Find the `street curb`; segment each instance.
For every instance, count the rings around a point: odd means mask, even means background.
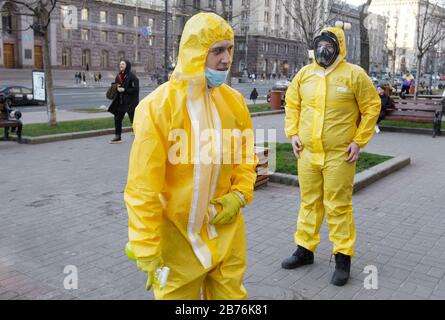
[[[408,133],[419,134],[423,134],[432,136],[433,132],[433,129],[425,128],[417,128],[401,127],[383,126],[379,126],[379,127],[381,131],[392,132]]]
[[[407,166],[411,163],[410,157],[404,156],[397,156],[382,163],[368,169],[355,175],[354,184],[354,193],[368,186],[382,178],[403,168]],[[299,186],[298,180],[298,176],[294,175],[279,173],[274,173],[269,176],[269,181],[282,184],[295,186]]]
[[[35,137],[31,137],[23,136],[21,141],[25,144],[38,144],[54,142],[76,139],[93,137],[98,136],[112,134],[114,133],[114,128],[108,128],[110,129],[90,130],[92,131],[77,132],[60,134],[50,135]],[[255,117],[271,115],[284,113],[284,110],[273,110],[275,111],[259,112],[251,114],[251,117]],[[126,127],[122,128],[122,132],[131,132],[133,127]],[[18,139],[15,137],[10,137],[11,140],[15,141]]]
[[[260,112],[250,113],[252,119],[254,117],[265,116],[279,114],[285,113],[285,112],[284,108],[283,110],[278,110],[270,111]]]
[[[22,137],[22,143],[27,144],[41,144],[45,143],[62,141],[69,140],[99,136],[105,135],[114,134],[115,130],[113,127],[109,129],[92,130],[90,131],[78,132],[59,134],[42,136],[38,137],[25,137],[27,136]],[[132,132],[132,127],[123,127],[121,132]],[[11,140],[17,141],[17,137],[11,137]]]

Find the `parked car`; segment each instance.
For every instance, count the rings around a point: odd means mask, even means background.
[[[0,88],[0,95],[8,105],[41,105],[45,103],[38,101],[33,99],[33,92],[31,88],[20,86],[6,86]]]

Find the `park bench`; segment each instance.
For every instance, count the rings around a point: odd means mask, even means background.
[[[0,100],[0,128],[4,128],[4,136],[3,140],[9,140],[9,129],[16,130],[18,141],[20,144],[22,141],[21,137],[22,129],[22,122],[19,120],[22,113],[15,111],[16,118],[12,118],[11,115],[12,110],[10,109],[8,104],[4,101]]]
[[[386,109],[386,114],[384,118],[386,120],[421,123],[433,123],[433,131],[432,136],[441,135],[441,129],[442,117],[445,110],[445,102],[443,99],[432,96],[420,96],[416,99],[411,97],[407,97],[404,99],[397,97],[393,97],[394,104],[394,108]]]

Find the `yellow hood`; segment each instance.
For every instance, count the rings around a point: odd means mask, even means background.
[[[178,62],[171,79],[174,81],[201,80],[205,80],[205,64],[208,52],[211,46],[216,42],[224,40],[229,40],[234,42],[234,34],[230,25],[221,17],[213,13],[198,13],[189,19],[185,25],[182,35],[179,49]]]
[[[325,31],[327,31],[332,33],[336,36],[339,43],[339,47],[340,51],[339,54],[339,58],[337,58],[337,62],[339,59],[340,61],[345,60],[345,59],[347,55],[347,50],[345,34],[343,29],[342,28],[334,27],[329,27],[322,29],[321,33]],[[318,67],[322,68],[321,65],[320,67],[314,58],[314,62]]]

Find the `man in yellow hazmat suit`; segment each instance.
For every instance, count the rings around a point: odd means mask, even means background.
[[[242,283],[246,265],[246,249],[244,219],[239,209],[253,200],[253,189],[256,177],[255,169],[257,160],[254,154],[252,136],[243,136],[240,142],[242,149],[233,147],[226,131],[252,131],[250,115],[242,95],[224,83],[231,64],[234,35],[232,28],[220,17],[212,13],[199,13],[189,19],[184,28],[179,49],[178,63],[169,81],[159,87],[141,101],[136,109],[134,124],[135,139],[131,150],[127,185],[125,191],[125,201],[128,212],[129,238],[132,252],[137,260],[137,267],[148,274],[147,291],[153,285],[155,299],[247,299],[247,293]],[[162,266],[170,267],[170,272],[165,287],[161,288],[156,281],[155,271]],[[236,155],[243,161],[230,161]]]
[[[330,27],[323,30],[314,40],[314,62],[301,69],[294,78],[287,91],[286,100],[285,133],[291,139],[294,152],[298,159],[298,174],[301,197],[301,204],[298,216],[296,232],[294,237],[297,248],[293,255],[282,262],[282,268],[291,269],[313,263],[315,251],[320,241],[319,231],[326,212],[329,228],[329,237],[333,244],[336,266],[331,283],[338,286],[344,285],[349,278],[351,258],[354,253],[354,244],[356,236],[352,204],[353,181],[359,152],[371,139],[380,110],[380,99],[371,81],[365,71],[358,66],[345,62],[347,53],[344,32],[340,23],[337,27]]]

